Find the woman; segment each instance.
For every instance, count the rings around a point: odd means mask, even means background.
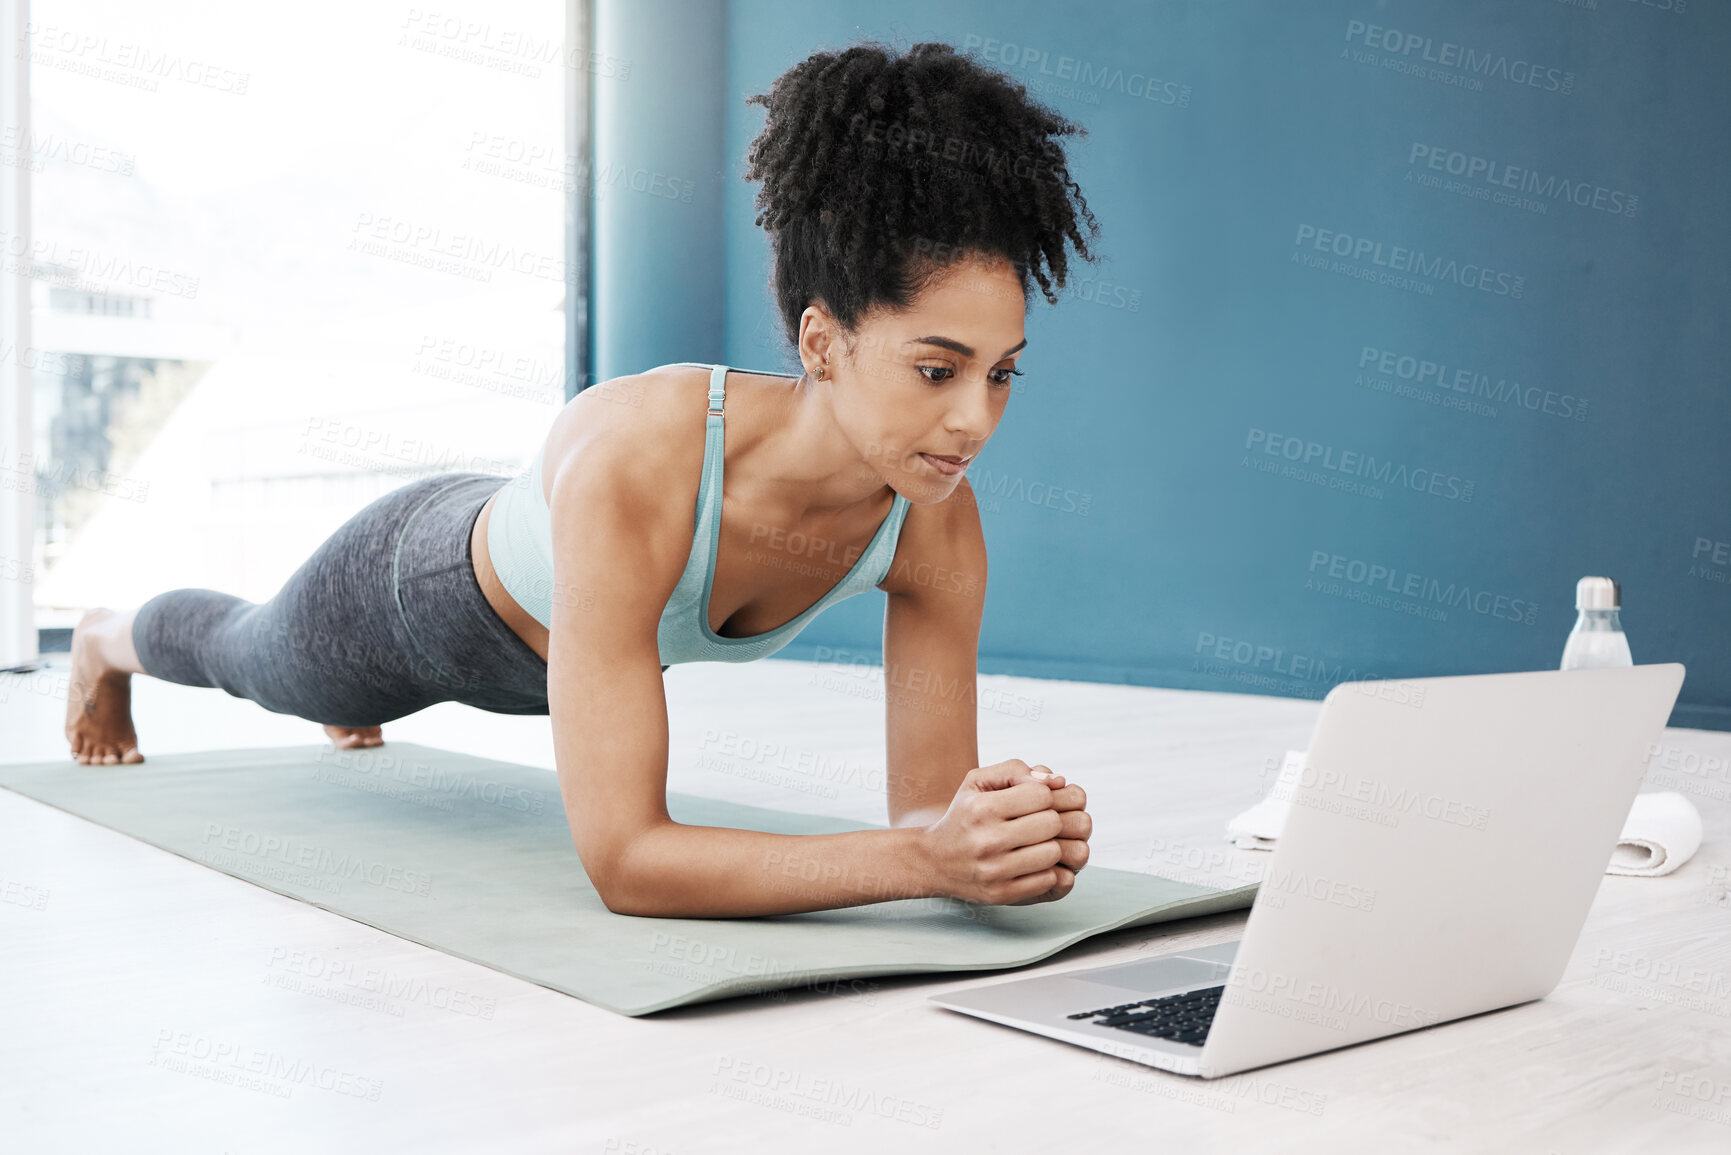
[[[1010,905],[1063,898],[1086,859],[1091,826],[1082,789],[1019,759],[979,768],[972,692],[987,565],[980,523],[964,471],[1001,420],[1021,349],[1030,275],[1052,303],[1066,276],[1065,238],[1091,260],[1077,217],[1097,229],[1054,137],[1085,131],[1028,99],[1023,87],[935,42],[898,56],[874,44],[811,55],[752,98],[769,113],[746,171],[773,245],[775,301],[806,373],[796,378],[684,361],[624,380],[652,404],[614,405],[615,382],[582,391],[560,411],[532,465],[511,483],[480,473],[440,473],[384,494],[349,520],[262,606],[211,590],[169,590],[127,614],[93,609],[75,630],[67,728],[74,758],[87,765],[141,761],[128,706],[132,673],[215,688],[321,723],[339,748],[380,744],[382,723],[448,699],[496,712],[550,715],[561,794],[582,863],[608,908],[628,914],[695,917],[784,913],[934,895]],[[887,699],[889,829],[803,836],[674,824],[664,808],[669,729],[661,675],[674,661],[749,661],[778,650],[824,608],[873,584],[886,591],[885,666],[899,690]]]

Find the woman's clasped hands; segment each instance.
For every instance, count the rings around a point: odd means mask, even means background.
[[[1091,817],[1085,812],[1085,791],[1045,766],[1013,759],[968,771],[944,815],[925,830],[925,849],[934,877],[934,890],[969,902],[1002,905],[1023,905],[1060,899],[1069,893],[1088,858]]]

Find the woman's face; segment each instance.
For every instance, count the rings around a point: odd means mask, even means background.
[[[863,320],[849,349],[832,343],[828,357],[833,409],[869,471],[915,505],[945,501],[958,486],[965,470],[949,470],[930,457],[972,458],[982,449],[1001,419],[1011,391],[1012,371],[1023,347],[1025,303],[1019,281],[1009,261],[978,259],[956,263],[933,281],[910,309],[899,313],[878,310]]]

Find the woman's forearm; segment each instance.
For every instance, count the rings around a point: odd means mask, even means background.
[[[601,893],[605,904],[616,913],[662,917],[736,917],[822,910],[937,894],[935,873],[923,846],[924,830],[913,826],[812,835],[785,835],[732,828],[680,824],[671,821],[652,826],[635,836],[616,861]]]

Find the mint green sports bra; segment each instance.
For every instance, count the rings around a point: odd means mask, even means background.
[[[811,607],[777,629],[743,638],[722,637],[710,630],[707,617],[719,544],[723,489],[725,365],[689,362],[677,363],[711,369],[705,448],[692,548],[685,568],[660,618],[657,637],[662,665],[699,661],[745,662],[767,657],[787,644],[825,608],[880,583],[890,570],[909,502],[899,494],[871,541],[850,572]],[[491,514],[486,538],[492,565],[505,589],[536,620],[550,629],[553,577],[550,514],[542,487],[542,451],[538,451],[528,467],[501,489]]]

